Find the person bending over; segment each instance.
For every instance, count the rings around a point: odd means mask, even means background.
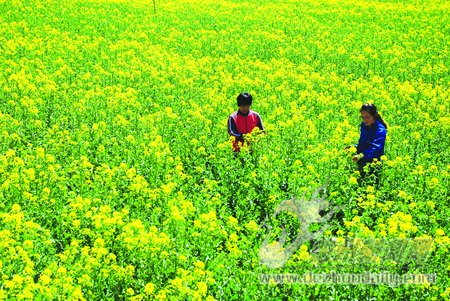
[[[381,118],[375,105],[370,103],[366,103],[360,108],[361,119],[362,119],[360,136],[358,144],[345,147],[347,149],[353,146],[357,148],[357,154],[351,159],[355,162],[357,162],[361,178],[367,177],[373,174],[376,176],[376,183],[378,186],[379,180],[379,173],[381,169],[381,165],[369,168],[367,174],[366,173],[364,167],[369,164],[375,161],[375,159],[382,162],[380,157],[384,155],[384,151],[387,129],[387,125],[383,119]]]

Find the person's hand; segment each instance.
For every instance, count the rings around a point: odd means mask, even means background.
[[[356,162],[363,157],[363,154],[358,154],[356,155],[351,159],[353,160],[351,161]]]

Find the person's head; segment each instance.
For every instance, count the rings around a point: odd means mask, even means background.
[[[386,124],[379,114],[377,109],[375,105],[371,103],[367,103],[362,106],[360,110],[361,118],[366,126],[369,127],[376,123],[377,120],[387,128]]]
[[[249,111],[252,104],[252,97],[250,93],[245,92],[240,94],[239,94],[237,98],[237,103],[239,107],[239,109],[242,113],[247,114]]]

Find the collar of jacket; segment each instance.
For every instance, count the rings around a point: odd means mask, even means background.
[[[250,112],[250,109],[249,112],[246,114],[242,113],[238,108],[238,114],[242,116],[248,116]]]
[[[364,122],[362,122],[361,126],[363,127],[365,131],[368,131],[378,128],[379,124],[380,124],[378,120],[376,120],[376,122],[369,127],[364,124]]]

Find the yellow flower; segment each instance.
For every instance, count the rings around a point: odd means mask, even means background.
[[[370,201],[374,201],[376,199],[375,195],[371,194],[368,194],[367,196],[367,200]]]
[[[153,294],[155,290],[155,285],[151,283],[147,283],[145,286],[144,293],[149,296]]]
[[[238,238],[237,234],[236,233],[232,233],[231,235],[230,233],[230,240],[234,242],[237,242]]]
[[[19,212],[21,209],[20,205],[16,204],[15,203],[12,207],[11,212]]]
[[[31,240],[27,240],[23,242],[23,246],[28,249],[34,248],[33,247],[33,242]]]
[[[258,224],[257,226],[256,222],[252,221],[250,221],[245,227],[250,230],[253,231],[257,231],[258,229]]]
[[[195,265],[195,267],[201,270],[203,270],[205,268],[205,264],[201,261],[197,261],[194,265]]]
[[[45,152],[44,148],[42,148],[38,147],[37,149],[36,147],[36,153],[38,157],[43,157],[45,153]]]
[[[202,145],[201,147],[199,147],[197,151],[201,154],[205,155],[206,153],[205,149]]]
[[[445,233],[442,229],[438,229],[436,232],[436,235],[440,235],[441,236],[445,235]]]
[[[207,284],[202,281],[201,281],[197,283],[198,293],[199,291],[200,295],[206,295],[207,289]]]
[[[40,280],[45,285],[47,285],[52,281],[51,278],[45,275],[41,275]]]

